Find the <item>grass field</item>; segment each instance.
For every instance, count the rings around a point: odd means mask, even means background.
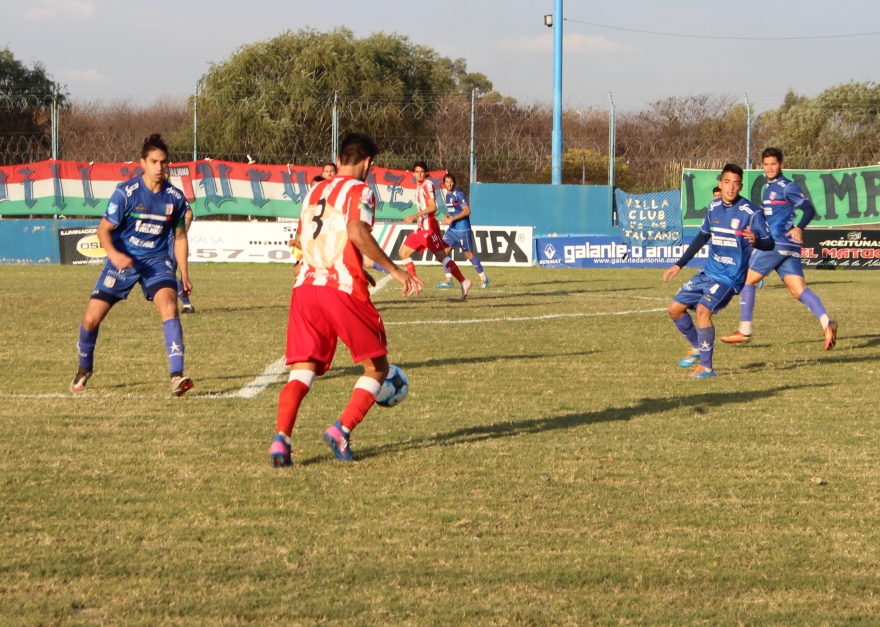
[[[279,383],[250,398],[235,395],[282,356],[292,270],[285,265],[199,265],[192,270],[198,314],[184,318],[188,371],[197,385],[185,399],[170,398],[159,317],[138,293],[113,311],[100,332],[94,377],[80,398],[65,391],[76,368],[76,331],[98,268],[0,266],[0,487],[0,625],[765,625],[880,624],[880,454],[878,448],[880,365],[880,273],[861,271],[810,272],[806,279],[842,326],[837,349],[823,352],[820,325],[774,278],[758,295],[753,344],[716,347],[716,380],[690,381],[676,363],[687,347],[664,311],[679,284],[664,285],[659,270],[589,271],[491,268],[492,285],[460,303],[451,291],[428,289],[417,299],[402,299],[390,284],[373,297],[387,324],[392,360],[407,371],[413,388],[407,401],[395,409],[374,408],[353,436],[357,464],[336,463],[320,436],[342,408],[359,373],[344,350],[304,403],[294,434],[295,467],[276,471],[268,462]],[[736,302],[717,318],[719,334],[736,330]],[[430,285],[442,279],[438,267],[421,270]]]

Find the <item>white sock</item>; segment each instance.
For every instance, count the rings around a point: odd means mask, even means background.
[[[485,272],[481,272],[479,273],[478,273],[481,280],[482,281],[488,280],[486,275]]]
[[[447,282],[451,282],[453,281],[453,277],[450,273],[446,273],[446,280]]]
[[[823,314],[820,318],[820,321],[822,325],[823,329],[827,328],[829,321],[829,317],[827,314]]]
[[[741,321],[739,328],[740,333],[744,335],[752,335],[752,321]]]

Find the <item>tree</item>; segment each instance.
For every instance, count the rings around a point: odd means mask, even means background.
[[[786,162],[791,167],[803,165],[813,168],[834,168],[866,165],[880,161],[880,86],[873,83],[861,83],[851,82],[829,88],[814,98],[809,98],[789,92],[781,108],[765,114],[775,128],[768,144],[780,148],[786,156]]]
[[[6,47],[0,50],[0,160],[5,164],[23,163],[48,156],[44,153],[50,142],[51,117],[50,108],[54,97],[60,106],[66,102],[66,95],[40,62],[36,62],[30,67],[16,59],[11,51]]]
[[[433,137],[431,121],[444,95],[468,93],[473,89],[491,91],[491,82],[481,74],[468,74],[463,58],[452,61],[432,49],[412,43],[407,37],[380,33],[357,40],[350,29],[340,28],[324,33],[311,29],[283,33],[273,39],[243,46],[227,60],[213,66],[202,79],[197,103],[200,152],[214,158],[243,160],[247,154],[262,162],[318,162],[330,158],[333,102],[337,99],[340,132],[350,129],[370,133],[380,142],[383,164],[391,165],[394,157],[431,154]],[[191,142],[191,129],[183,129],[177,138],[182,144]]]

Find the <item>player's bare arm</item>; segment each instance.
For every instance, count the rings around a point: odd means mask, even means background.
[[[791,238],[792,241],[799,244],[803,244],[803,231],[799,226],[795,226],[787,232],[787,236]]]
[[[133,260],[127,255],[119,251],[114,247],[111,234],[115,226],[105,218],[102,218],[97,231],[97,237],[108,258],[115,268],[121,270],[133,267]]]
[[[192,291],[193,287],[188,275],[188,244],[187,231],[185,227],[177,227],[175,231],[174,251],[176,261],[181,273],[181,282],[183,286],[185,295],[189,295]]]
[[[436,202],[432,199],[428,199],[426,205],[426,209],[415,214],[404,217],[403,222],[406,224],[411,224],[417,221],[420,217],[436,213]]]
[[[664,272],[663,277],[664,282],[668,282],[669,280],[675,278],[682,268],[677,265],[673,265]]]
[[[347,225],[347,233],[351,242],[364,255],[388,271],[389,275],[403,286],[402,295],[407,296],[418,294],[418,286],[424,287],[424,283],[418,278],[410,275],[398,267],[385,253],[373,237],[367,224],[360,220],[352,220]]]

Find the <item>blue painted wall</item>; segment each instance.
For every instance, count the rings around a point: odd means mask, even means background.
[[[612,226],[612,195],[608,186],[495,184],[475,183],[470,186],[472,215],[472,222],[477,225],[496,226],[533,226],[535,236],[557,235],[609,235],[619,233],[619,228]]]
[[[86,226],[96,226],[99,220],[39,220],[1,219],[0,224],[0,264],[60,264],[60,256],[57,232],[59,228],[74,228]]]

